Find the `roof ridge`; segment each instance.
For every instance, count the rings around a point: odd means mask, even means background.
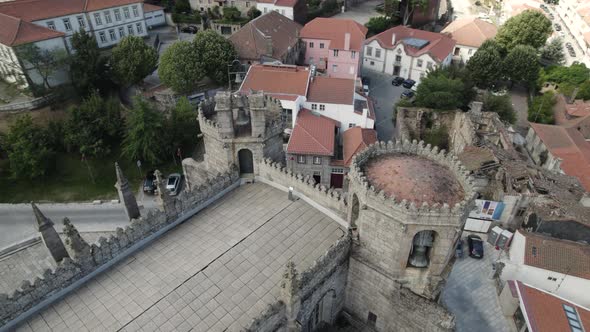
[[[323,145],[316,139],[314,135],[309,132],[301,123],[297,122],[297,126],[298,124],[304,131],[306,133],[311,137],[313,141],[314,141],[320,146],[327,152],[329,152],[328,148]],[[310,115],[314,115],[312,111],[309,111]],[[318,115],[321,117],[322,117],[322,115]]]
[[[16,18],[18,22],[18,25],[14,35],[10,43],[11,46],[16,40],[19,34],[21,27],[22,23],[22,19],[18,18]]]

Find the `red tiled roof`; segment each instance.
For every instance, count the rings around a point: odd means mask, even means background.
[[[307,102],[313,102],[339,104],[353,105],[354,98],[355,80],[351,79],[335,78],[329,77],[315,76],[310,84],[307,96]]]
[[[586,190],[590,192],[590,145],[578,131],[574,128],[565,128],[560,126],[531,123],[531,127],[543,142],[546,147],[554,156],[562,159],[561,169],[568,175],[577,177]]]
[[[443,34],[409,28],[400,25],[390,29],[370,38],[367,42],[374,40],[377,40],[381,47],[391,49],[402,43],[406,52],[407,53],[412,56],[419,56],[423,54],[429,54],[437,61],[442,61],[450,54],[451,54],[456,44],[454,40]],[[403,41],[408,38],[412,38],[421,39],[429,41],[429,44],[420,49],[406,45]],[[392,37],[395,33],[395,44],[392,44]]]
[[[566,102],[565,109],[566,113],[571,116],[577,117],[581,117],[585,116],[590,115],[590,102],[588,102],[581,100],[575,100],[573,104],[567,104]]]
[[[164,8],[159,6],[145,3],[143,5],[143,9],[144,13],[149,12],[157,11],[159,10],[163,10]]]
[[[92,11],[135,3],[141,3],[141,0],[17,0],[0,3],[0,13],[19,18],[30,22],[50,18]]]
[[[353,156],[367,147],[371,144],[377,142],[377,132],[372,129],[358,127],[354,127],[345,131],[343,134],[343,143],[344,165],[349,166]]]
[[[294,154],[318,155],[327,156],[333,156],[335,144],[335,129],[338,125],[336,121],[326,117],[313,113],[305,108],[298,112],[296,123],[290,138],[287,148],[287,153]]]
[[[534,233],[519,231],[525,238],[525,247],[524,264],[543,269],[570,275],[586,279],[590,279],[590,245],[578,243],[566,240],[558,239]]]
[[[113,7],[122,6],[135,3],[140,3],[143,1],[141,0],[86,0],[86,6],[85,8],[87,12],[92,11],[109,8]],[[48,0],[44,0],[42,1],[46,1]]]
[[[274,4],[276,6],[284,7],[288,7],[293,8],[299,0],[257,0],[258,3]]]
[[[534,332],[546,332],[571,331],[567,316],[563,306],[564,304],[575,308],[584,331],[590,330],[590,310],[536,288],[531,287],[517,280],[516,284],[521,302],[521,307],[524,307],[523,314],[526,315],[529,331]]]
[[[239,92],[248,94],[252,91],[264,91],[264,93],[297,96],[306,96],[308,83],[311,72],[305,67],[281,65],[282,66],[266,65],[252,65],[249,69],[247,74],[240,88]]]
[[[16,46],[32,42],[56,38],[64,35],[64,33],[30,23],[17,18],[0,13],[0,38],[0,43],[9,46]]]
[[[330,40],[330,49],[345,49],[345,33],[350,33],[350,49],[358,51],[362,49],[365,38],[367,32],[367,28],[355,21],[347,19],[324,18],[318,17],[306,24],[300,32],[300,38],[321,39]]]
[[[459,19],[453,21],[442,30],[440,33],[447,34],[460,45],[479,47],[482,43],[488,39],[494,38],[497,33],[497,29],[495,25],[484,21],[474,17],[468,17]]]
[[[298,34],[302,27],[297,23],[291,20],[275,11],[271,11],[249,22],[229,38],[230,42],[234,45],[240,59],[247,59],[258,60],[265,55],[280,60],[294,48],[299,41]],[[272,45],[272,54],[268,54],[267,48],[268,37]]]

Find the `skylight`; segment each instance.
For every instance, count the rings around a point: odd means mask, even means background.
[[[427,40],[416,38],[405,38],[407,39],[403,39],[403,43],[404,43],[409,46],[416,47],[414,48],[420,49],[429,44],[429,41]]]
[[[575,308],[571,306],[564,304],[563,305],[569,324],[572,332],[584,332],[577,312]]]

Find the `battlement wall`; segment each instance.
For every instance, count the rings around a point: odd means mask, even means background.
[[[80,235],[74,226],[65,218],[64,223],[65,244],[69,254],[72,259],[66,258],[59,262],[55,271],[47,270],[31,282],[27,280],[23,281],[20,287],[11,294],[0,294],[0,326],[10,329],[9,323],[13,325],[18,324],[14,320],[30,310],[37,311],[50,304],[46,301],[83,278],[89,278],[98,273],[108,264],[113,264],[139,249],[165,232],[199,211],[223,195],[225,190],[230,190],[239,184],[239,176],[236,170],[232,170],[209,180],[204,184],[191,191],[184,191],[175,197],[167,197],[163,211],[157,210],[150,210],[146,216],[132,220],[130,225],[124,228],[116,228],[116,234],[107,238],[101,237],[96,243],[89,245]]]

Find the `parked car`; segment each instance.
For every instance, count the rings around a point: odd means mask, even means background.
[[[392,85],[396,86],[400,86],[405,80],[404,78],[397,76],[398,77],[394,77],[392,81]]]
[[[174,174],[170,174],[167,181],[166,188],[171,196],[175,196],[178,195],[180,188],[181,179],[181,175],[177,173],[172,173]]]
[[[553,20],[554,19],[554,15],[550,13],[549,13],[548,17],[549,15],[550,20]]]
[[[188,26],[181,28],[181,32],[185,33],[196,34],[198,30],[198,27],[194,26]]]
[[[404,90],[406,91],[402,92],[401,97],[403,99],[409,99],[413,98],[415,94],[414,91],[410,90]]]
[[[549,13],[549,9],[544,5],[542,5],[544,4],[540,5],[540,8],[544,11],[548,13]]]
[[[369,77],[362,77],[361,82],[362,80],[363,85],[370,85],[371,81]]]
[[[484,257],[483,241],[482,240],[479,236],[475,235],[469,235],[467,238],[469,253],[469,257],[480,259]]]
[[[408,89],[412,88],[413,85],[414,87],[415,81],[411,79],[406,79],[408,80],[405,80],[402,84],[403,87]]]
[[[364,86],[363,84],[363,93],[367,96],[369,96],[369,86],[365,84]]]
[[[147,193],[154,194],[154,193],[157,188],[156,178],[153,170],[150,170],[146,175],[143,182],[143,191]]]
[[[576,57],[576,52],[572,49],[569,50],[569,55],[572,57]]]
[[[566,42],[565,45],[567,48],[573,48],[573,46],[570,42]]]
[[[557,23],[554,24],[555,31],[559,31],[557,32],[561,31],[561,25]]]

